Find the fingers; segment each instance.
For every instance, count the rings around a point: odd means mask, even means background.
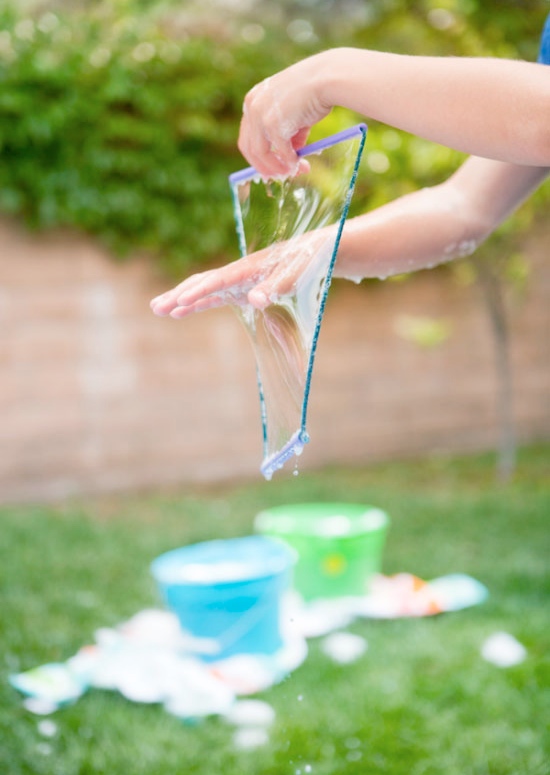
[[[245,157],[264,178],[286,177],[296,175],[300,170],[300,158],[297,151],[305,145],[311,127],[327,115],[332,107],[323,97],[324,72],[330,71],[325,62],[326,54],[322,53],[305,59],[262,81],[249,91],[245,98],[238,142],[239,148]]]
[[[218,269],[211,270],[193,275],[172,289],[153,299],[150,303],[153,313],[158,316],[184,317],[189,314],[226,303],[240,303],[246,300],[246,293],[257,280],[259,275],[259,269],[248,256]]]
[[[298,266],[283,266],[266,280],[260,283],[248,292],[247,299],[249,304],[257,309],[262,310],[266,308],[271,304],[277,302],[280,297],[287,296],[291,294],[295,289],[299,276],[300,270]]]
[[[250,290],[247,296],[248,303],[257,309],[262,310],[266,308],[271,304],[276,302],[279,297],[290,294],[294,289],[296,282],[296,275],[292,267],[284,266],[271,274],[268,279],[260,283]]]
[[[170,313],[170,317],[177,319],[182,319],[192,314],[223,306],[223,305],[227,304],[227,297],[217,295],[213,295],[206,298],[202,298],[195,302],[185,306],[186,305],[176,306]]]
[[[187,306],[193,304],[202,298],[233,289],[237,295],[239,287],[251,282],[250,274],[252,269],[249,261],[245,258],[227,265],[221,268],[202,273],[194,276],[181,286],[177,299],[178,305]]]
[[[274,179],[287,177],[296,173],[299,163],[299,158],[290,141],[286,141],[279,138],[271,138],[264,128],[256,129],[250,127],[247,118],[243,117],[239,134],[238,145],[240,151],[250,164],[259,172],[263,179]]]
[[[212,274],[212,269],[210,271],[193,275],[180,283],[172,289],[156,297],[150,302],[150,306],[154,314],[160,316],[165,316],[171,313],[172,310],[179,305],[179,298],[181,294],[188,295],[192,302],[201,295],[201,287],[206,286],[208,282],[208,276]],[[216,288],[214,284],[213,290]]]
[[[168,315],[177,305],[177,299],[181,284],[174,288],[152,299],[150,303],[150,307],[154,314],[162,317]]]
[[[286,87],[277,86],[281,81],[285,82],[285,77],[275,76],[263,81],[255,86],[245,97],[238,142],[239,148],[245,157],[264,178],[288,177],[297,173],[300,160],[296,151],[305,143],[310,127],[301,127],[299,117],[293,117],[293,108],[287,104]]]
[[[277,261],[270,272],[250,290],[247,296],[248,303],[258,309],[263,310],[270,304],[276,302],[279,297],[286,296],[293,293],[296,289],[307,268],[313,265],[318,266],[321,261],[322,266],[327,264],[326,256],[321,249],[327,238],[326,235],[317,234],[313,235],[305,235],[294,245],[288,243],[281,243],[278,247]]]
[[[297,151],[304,147],[307,141],[309,135],[310,127],[304,127],[297,132],[292,136],[291,141],[293,148]],[[305,163],[307,164],[307,168],[309,171],[309,164]]]

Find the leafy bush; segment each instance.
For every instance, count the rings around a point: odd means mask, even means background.
[[[223,206],[228,198],[226,175],[239,164],[234,146],[236,117],[251,63],[206,36],[175,42],[154,25],[138,26],[129,15],[118,18],[44,15],[36,22],[20,20],[14,12],[3,15],[0,43],[3,60],[0,85],[0,209],[23,217],[33,227],[76,226],[99,236],[118,251],[146,249],[179,266],[208,257],[226,248],[232,215]]]
[[[97,236],[119,255],[142,250],[157,257],[175,275],[237,249],[226,175],[244,165],[236,144],[243,95],[260,79],[295,60],[331,45],[357,45],[414,53],[522,56],[534,59],[544,14],[543,1],[518,4],[459,0],[405,3],[398,0],[374,0],[369,3],[349,2],[254,4],[246,12],[224,11],[224,3],[210,4],[206,11],[189,3],[113,0],[109,2],[82,2],[76,10],[71,3],[27,3],[26,11],[13,7],[0,10],[0,211],[19,217],[36,230],[67,225]],[[355,208],[370,208],[413,188],[438,181],[460,163],[459,154],[381,126],[371,126],[367,159],[370,175],[362,175]],[[317,133],[330,132],[357,118],[336,110]]]

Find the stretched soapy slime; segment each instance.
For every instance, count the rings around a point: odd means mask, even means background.
[[[306,417],[316,346],[341,234],[347,215],[366,135],[366,126],[361,124],[307,146],[298,153],[309,158],[300,175],[283,180],[263,181],[254,168],[245,169],[230,176],[236,226],[241,255],[246,256],[261,250],[267,251],[263,277],[255,277],[247,289],[240,288],[239,300],[233,304],[250,337],[256,362],[263,434],[263,452],[262,473],[268,479],[292,457],[300,454],[309,439],[306,428]],[[243,296],[268,276],[275,287],[263,309],[242,302]]]

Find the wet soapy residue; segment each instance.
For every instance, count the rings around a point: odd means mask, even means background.
[[[261,471],[267,480],[290,459],[300,456],[309,439],[306,428],[306,417],[316,346],[341,233],[348,211],[365,137],[365,127],[354,134],[314,152],[308,158],[307,172],[283,181],[263,182],[254,172],[231,181],[236,225],[241,256],[249,255],[261,250],[266,252],[262,273],[245,289],[239,287],[240,300],[233,305],[249,335],[255,356],[263,433],[263,457]],[[263,310],[242,302],[243,294],[267,280],[276,288],[269,296],[269,303]]]
[[[334,238],[323,241],[314,256],[308,245],[304,253],[310,260],[299,276],[291,293],[279,297],[263,310],[247,307],[241,313],[241,318],[248,332],[254,352],[264,414],[264,458],[261,469],[267,479],[289,459],[300,455],[309,438],[305,429],[305,403],[307,399],[309,366],[319,317],[319,307],[334,247]]]

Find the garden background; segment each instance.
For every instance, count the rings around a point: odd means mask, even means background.
[[[330,45],[357,45],[404,53],[535,58],[548,2],[341,0],[186,2],[21,0],[0,4],[0,486],[1,560],[0,770],[11,775],[80,775],[117,772],[246,775],[377,775],[546,775],[550,770],[546,720],[550,715],[547,611],[548,589],[550,320],[547,211],[550,190],[546,184],[471,258],[412,276],[355,284],[334,282],[322,329],[310,403],[309,436],[297,477],[281,471],[270,484],[260,480],[261,429],[251,349],[234,313],[223,309],[180,322],[153,318],[147,301],[188,273],[238,257],[227,175],[245,164],[235,147],[243,96],[255,82],[293,61]],[[147,567],[159,552],[190,542],[248,534],[260,509],[289,502],[340,500],[377,504],[390,513],[391,527],[383,568],[386,573],[409,571],[427,579],[453,571],[469,573],[489,588],[489,602],[467,611],[427,619],[357,623],[353,629],[370,644],[364,658],[346,668],[330,663],[314,641],[305,665],[263,697],[277,710],[268,745],[252,752],[235,749],[230,728],[217,718],[189,726],[155,706],[136,706],[109,692],[91,692],[44,724],[21,706],[21,697],[7,684],[10,673],[69,658],[99,627],[115,625],[141,608],[160,604]],[[367,210],[415,188],[438,183],[462,162],[460,154],[371,122],[352,211]],[[501,629],[512,633],[527,647],[526,661],[502,671],[479,657],[484,638]],[[316,132],[324,135],[356,122],[357,117],[336,109]]]
[[[397,2],[255,3],[140,3],[120,0],[102,3],[34,2],[3,7],[0,17],[0,172],[1,296],[0,402],[4,417],[0,438],[0,501],[53,499],[71,494],[256,476],[262,448],[251,348],[236,317],[226,309],[180,323],[153,319],[147,301],[191,271],[238,257],[227,175],[245,164],[235,145],[243,96],[253,83],[288,63],[329,45],[350,44],[411,53],[535,57],[547,3]],[[338,461],[361,462],[436,452],[494,449],[511,441],[511,417],[521,442],[549,437],[548,270],[546,254],[548,190],[545,186],[468,261],[388,282],[334,283],[320,342],[310,406],[310,443],[300,464],[305,468]],[[354,212],[370,209],[407,191],[439,182],[461,162],[461,155],[372,122],[353,205]],[[350,125],[358,118],[337,110],[316,131],[320,136]],[[508,360],[516,395],[509,402],[502,362]]]

